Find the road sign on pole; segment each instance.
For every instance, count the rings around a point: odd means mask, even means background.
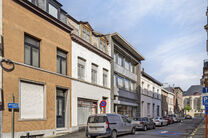
[[[107,104],[105,100],[102,100],[100,103],[100,107],[101,107],[105,108]]]
[[[19,108],[18,103],[8,103],[8,108],[11,109],[18,109]]]
[[[203,87],[203,93],[208,93],[208,87]]]
[[[203,96],[203,105],[208,106],[208,96]]]

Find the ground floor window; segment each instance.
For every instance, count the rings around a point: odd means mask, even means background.
[[[42,85],[34,83],[22,81],[20,83],[20,118],[23,119],[44,119],[45,117],[45,96],[44,85]]]
[[[130,117],[128,118],[132,118],[136,117],[136,107],[130,106],[121,105],[117,105],[117,111],[118,109],[117,113],[123,115]]]
[[[96,100],[92,100],[88,99],[78,98],[78,109],[77,113],[78,117],[78,125],[83,125],[87,124],[87,120],[89,116],[89,115],[96,114],[97,114],[97,102]]]

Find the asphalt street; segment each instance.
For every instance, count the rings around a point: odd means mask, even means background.
[[[143,131],[137,131],[135,135],[133,135],[129,134],[120,136],[117,138],[167,138],[188,138],[191,134],[197,127],[202,122],[202,118],[193,118],[195,119],[185,120],[183,122],[179,123],[172,124],[167,126],[159,127],[153,130]],[[82,132],[78,132],[71,134],[70,134],[63,136],[57,137],[60,138],[86,138],[85,135],[84,131]]]

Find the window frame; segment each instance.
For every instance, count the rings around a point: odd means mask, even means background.
[[[68,70],[67,64],[68,66],[67,58],[68,60],[67,55],[68,57],[68,52],[65,51],[61,49],[57,48],[56,53],[56,57],[57,61],[59,56],[60,60],[60,72],[58,72],[58,69],[56,72],[63,75],[67,75],[68,73],[67,69]],[[66,60],[66,74],[63,74],[62,71],[62,60],[66,59],[64,60]],[[62,53],[66,54],[66,58],[62,56],[58,55],[58,51],[62,52]],[[57,66],[58,66],[58,65],[57,64]]]
[[[103,68],[103,84],[104,87],[108,87],[108,70]],[[105,86],[104,79],[105,77],[104,76],[106,76],[106,84]]]
[[[91,65],[91,81],[93,84],[97,84],[98,82],[98,65],[97,65],[93,63]],[[94,82],[93,80],[93,71],[95,74]],[[96,67],[96,70],[92,68],[94,67],[92,66]]]
[[[87,27],[83,24],[81,26],[81,38],[86,41],[86,42],[91,43],[92,35],[92,31]],[[87,41],[88,32],[87,34],[88,31],[90,36],[89,37],[89,41]],[[86,38],[84,38],[84,33],[83,33],[85,28],[86,32],[85,31]]]
[[[25,64],[39,68],[40,68],[40,44],[41,40],[37,38],[25,33],[24,36],[24,64]],[[33,53],[32,55],[33,51],[32,49],[34,49],[32,48],[38,49],[38,66],[34,66],[33,63]],[[25,54],[25,49],[26,45],[30,47],[30,57],[29,61],[30,59],[30,64],[25,63],[25,57],[26,59]],[[36,46],[32,44],[25,42],[26,38],[27,37],[32,38],[34,40],[39,42],[39,46]]]
[[[77,60],[77,78],[80,80],[85,80],[86,75],[85,74],[86,64],[86,60],[80,57],[78,57]],[[83,75],[83,79],[81,74],[81,76],[79,76],[79,66],[83,66],[83,71],[84,69]],[[85,62],[85,65],[80,64],[79,61],[80,60],[81,60]]]

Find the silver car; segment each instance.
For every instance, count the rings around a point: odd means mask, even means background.
[[[143,117],[141,118],[134,118],[132,122],[132,123],[136,125],[136,129],[141,129],[145,131],[148,129],[155,129],[155,125],[156,126],[152,119],[151,118]]]
[[[168,120],[166,120],[160,117],[157,117],[153,119],[155,124],[157,125],[155,126],[163,126],[168,125]]]
[[[91,115],[88,117],[88,121],[86,131],[86,135],[87,137],[91,137],[95,138],[98,136],[108,137],[112,138],[116,138],[117,136],[117,135],[129,133],[135,134],[135,125],[133,125],[129,119],[125,116],[118,114],[99,114],[95,115]]]

